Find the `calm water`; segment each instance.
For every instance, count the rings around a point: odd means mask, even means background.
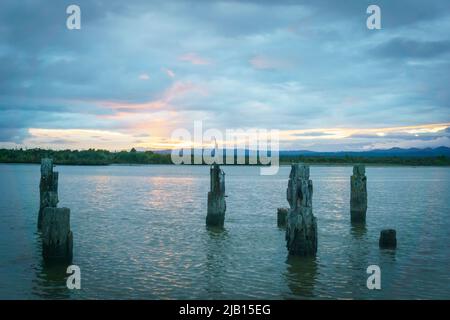
[[[125,299],[129,298],[148,299],[282,299],[315,298],[363,299],[450,298],[450,168],[367,167],[369,203],[366,227],[351,226],[349,214],[349,200],[351,167],[310,167],[314,187],[313,206],[318,222],[319,249],[316,259],[287,258],[283,231],[276,226],[276,208],[287,205],[285,194],[290,167],[282,167],[277,176],[260,176],[257,167],[226,167],[227,209],[224,231],[210,230],[205,227],[206,202],[209,185],[209,169],[205,166],[119,166],[97,167],[58,166],[60,206],[71,207],[71,223],[74,236],[74,263],[81,268],[82,290],[66,290],[65,266],[46,266],[42,263],[40,240],[36,227],[39,197],[38,190],[40,173],[38,165],[0,165],[0,298]],[[378,245],[379,230],[387,227],[397,229],[398,250],[379,250]],[[366,268],[373,263],[381,267],[382,290],[368,290]]]

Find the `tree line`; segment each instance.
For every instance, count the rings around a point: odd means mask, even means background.
[[[86,165],[130,164],[171,164],[170,154],[161,154],[150,151],[141,152],[137,152],[134,148],[129,151],[112,152],[107,150],[96,149],[80,150],[56,150],[40,149],[0,149],[0,163],[40,163],[41,159],[47,157],[53,159],[55,164]]]
[[[55,164],[80,165],[98,165],[121,164],[172,164],[170,153],[158,153],[150,151],[138,152],[134,148],[129,151],[112,152],[107,150],[96,149],[80,150],[68,150],[32,149],[21,149],[0,149],[0,163],[40,163],[41,159],[47,157],[52,158]],[[384,157],[338,156],[303,156],[280,156],[280,164],[286,164],[298,162],[309,164],[351,164],[360,163],[367,164],[390,165],[429,166],[450,166],[450,158],[443,155],[434,157],[404,157],[388,156]]]

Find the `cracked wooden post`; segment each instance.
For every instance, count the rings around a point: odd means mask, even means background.
[[[211,226],[224,226],[224,221],[226,208],[225,195],[225,174],[220,168],[219,164],[213,164],[210,169],[210,190],[208,193],[208,201],[207,208],[206,225]]]
[[[287,208],[277,208],[277,226],[281,228],[286,226],[286,222],[287,216],[289,209]]]
[[[354,222],[366,222],[367,200],[367,179],[365,175],[365,165],[355,165],[353,168],[353,174],[351,177],[351,195],[350,199],[351,221]]]
[[[312,211],[312,203],[313,187],[312,182],[309,178],[309,166],[297,164],[292,164],[287,191],[287,197],[290,207],[286,223],[286,234],[287,248],[290,255],[307,256],[312,256],[316,255],[317,249],[317,222]]]
[[[71,262],[73,254],[73,237],[72,232],[70,229],[70,209],[66,208],[61,208],[47,207],[43,209],[42,216],[42,253],[45,260],[50,261],[56,260],[61,261]]]
[[[46,207],[50,207],[54,208],[57,207],[58,201],[58,172],[53,172],[53,160],[48,158],[43,158],[41,161],[41,166],[40,191],[40,205],[38,217],[38,229],[42,229],[42,221],[43,211]]]

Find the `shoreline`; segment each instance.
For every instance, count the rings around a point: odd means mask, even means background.
[[[52,158],[55,165],[97,166],[118,165],[126,165],[130,166],[139,165],[149,165],[156,164],[175,165],[170,154],[163,154],[150,151],[139,152],[134,149],[128,151],[112,152],[105,150],[92,149],[84,150],[63,150],[63,151],[40,149],[0,149],[0,163],[5,163],[16,164],[20,163],[29,164],[39,164],[43,158]],[[328,166],[351,166],[357,164],[363,164],[369,166],[418,166],[423,167],[427,166],[446,167],[450,167],[450,150],[444,149],[433,153],[422,151],[424,153],[408,154],[353,154],[349,153],[337,154],[307,154],[309,155],[280,154],[277,158],[279,165],[283,166],[293,163],[302,163],[313,166],[319,165]],[[237,164],[238,157],[235,153],[230,165],[261,166],[261,161],[254,161],[258,164],[250,164],[250,155],[245,154],[244,164]],[[183,161],[190,165],[201,165],[196,163],[192,155]],[[216,158],[226,166],[227,158],[223,156]],[[275,163],[270,156],[270,162]],[[206,165],[203,158],[202,165]]]
[[[294,163],[300,163],[315,167],[351,167],[357,164],[363,164],[367,167],[450,167],[450,164],[411,164],[381,163],[383,162],[377,163],[355,162],[350,163],[346,162],[339,163],[333,162],[324,162],[322,163],[302,161],[296,162],[282,162],[278,165],[281,167],[288,167]],[[98,164],[76,163],[59,163],[55,162],[54,166],[79,166],[96,167],[119,166],[172,166],[211,166],[208,164],[184,164],[178,165],[171,163],[118,163]],[[0,165],[40,165],[40,162],[0,162]],[[260,167],[270,167],[270,165],[252,164],[219,164],[224,167],[231,166]]]

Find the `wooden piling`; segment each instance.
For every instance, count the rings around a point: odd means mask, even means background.
[[[309,178],[309,166],[297,164],[292,164],[287,191],[287,197],[290,207],[286,223],[286,234],[287,248],[290,255],[305,256],[312,256],[316,255],[317,249],[317,222],[312,211],[312,203],[313,187],[312,182]]]
[[[224,226],[224,221],[226,208],[225,195],[225,173],[221,170],[219,165],[215,164],[210,167],[210,190],[208,193],[208,201],[207,208],[206,225],[211,226]]]
[[[379,247],[385,249],[394,249],[397,247],[396,230],[392,229],[385,229],[380,232],[379,245]]]
[[[351,213],[351,222],[366,222],[367,200],[367,179],[365,175],[365,165],[355,165],[353,168],[353,174],[350,179],[351,183],[350,209]]]
[[[54,208],[57,207],[58,201],[58,172],[53,172],[53,160],[48,158],[41,159],[41,175],[39,188],[40,190],[40,204],[38,216],[38,229],[41,229],[42,225],[42,219],[43,211],[46,207],[50,207]]]
[[[73,253],[73,237],[72,232],[70,229],[70,209],[66,208],[59,208],[47,207],[43,209],[42,218],[42,253],[45,260],[60,260],[70,262],[72,261]]]
[[[289,209],[287,208],[277,208],[277,226],[281,228],[286,226],[287,213],[288,215]]]

